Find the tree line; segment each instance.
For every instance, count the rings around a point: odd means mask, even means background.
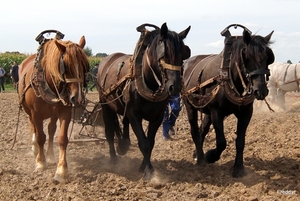
[[[18,52],[6,52],[4,53],[0,53],[0,67],[4,68],[4,69],[6,73],[6,77],[10,78],[10,74],[9,73],[12,66],[15,61],[19,66],[21,64],[23,60],[27,58],[31,54],[26,54]],[[94,56],[93,57],[92,50],[92,49],[88,47],[87,47],[83,49],[88,58],[90,69],[90,70],[96,65],[100,63],[104,57],[108,56],[108,54],[104,53],[98,53]],[[8,84],[12,83],[11,79],[5,79],[5,83]]]

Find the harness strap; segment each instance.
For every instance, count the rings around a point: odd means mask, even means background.
[[[238,73],[244,89],[245,91],[247,88],[247,87],[242,76],[241,71],[239,67],[237,62],[235,62],[235,67],[236,65],[237,71]]]
[[[161,83],[156,74],[151,66],[148,55],[146,55],[147,64],[148,64],[151,71],[156,81],[159,86],[160,88],[162,84]]]
[[[249,75],[250,77],[254,75],[258,75],[265,74],[268,76],[270,76],[270,70],[268,69],[259,68],[259,69],[253,71],[249,73]]]
[[[181,71],[182,70],[182,66],[177,66],[165,63],[164,59],[160,59],[160,64],[162,65],[163,69],[166,69],[176,71]]]
[[[218,75],[205,81],[201,83],[200,83],[194,87],[190,89],[186,92],[183,94],[188,94],[193,93],[199,89],[200,89],[206,86],[207,85],[211,84],[218,80],[218,79],[222,76]]]
[[[110,87],[101,94],[101,96],[105,96],[104,97],[110,94],[118,88],[119,88],[119,86],[129,79],[133,78],[132,75],[132,73],[129,73],[123,77],[115,84]]]
[[[72,83],[76,82],[79,83],[77,82],[83,83],[83,79],[77,78],[64,78],[65,82],[68,83]]]

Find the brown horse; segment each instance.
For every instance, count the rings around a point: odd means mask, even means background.
[[[47,166],[44,151],[44,145],[46,140],[46,136],[43,130],[43,120],[50,118],[50,122],[48,126],[49,142],[47,152],[47,156],[50,160],[54,160],[53,147],[53,139],[56,129],[56,123],[58,119],[60,123],[60,128],[58,136],[58,143],[60,152],[59,156],[59,160],[54,180],[59,182],[63,182],[67,181],[68,175],[68,171],[66,157],[66,151],[68,143],[68,138],[67,134],[72,112],[72,106],[80,104],[84,101],[83,90],[82,84],[85,84],[84,74],[89,70],[89,66],[87,58],[83,50],[85,43],[84,35],[80,40],[79,45],[70,41],[63,41],[55,39],[45,40],[41,45],[37,54],[30,56],[23,61],[20,66],[19,73],[20,78],[18,91],[21,106],[29,116],[30,123],[33,136],[33,149],[36,155],[36,170],[44,170]]]
[[[254,99],[262,100],[268,95],[268,90],[265,78],[269,76],[269,72],[268,65],[274,62],[274,55],[272,51],[269,47],[271,37],[273,32],[265,37],[255,35],[251,35],[250,31],[241,25],[235,25],[235,28],[239,26],[244,28],[243,36],[231,36],[228,28],[234,25],[230,25],[221,33],[226,36],[224,49],[220,54],[214,55],[200,55],[192,57],[184,63],[184,73],[183,77],[185,85],[185,89],[183,98],[187,111],[192,137],[196,147],[197,165],[204,164],[204,162],[213,163],[219,159],[221,154],[226,147],[226,140],[224,134],[224,118],[233,113],[239,121],[237,121],[236,156],[232,176],[234,177],[244,176],[243,155],[245,140],[245,133],[252,116]],[[204,154],[203,149],[203,145],[205,137],[209,130],[212,123],[216,136],[216,148],[211,150]],[[200,127],[198,125],[198,111],[204,113],[204,118]]]
[[[124,154],[128,151],[130,142],[129,135],[129,122],[138,140],[138,144],[144,158],[140,167],[140,171],[144,171],[144,179],[150,179],[153,175],[154,170],[150,160],[155,141],[155,135],[163,119],[164,112],[170,95],[179,94],[182,87],[181,82],[182,68],[183,60],[190,56],[190,50],[188,46],[184,45],[183,40],[188,34],[190,27],[178,34],[169,30],[165,22],[160,28],[153,25],[156,29],[150,32],[144,28],[150,24],[143,25],[137,28],[142,33],[133,56],[121,53],[115,53],[103,59],[99,66],[98,73],[99,96],[103,111],[103,116],[105,127],[105,132],[109,145],[111,161],[115,163],[117,159],[114,144],[114,140],[115,134],[118,138],[118,143],[117,150],[120,155]],[[147,136],[144,130],[142,124],[143,119],[149,122]],[[121,131],[117,115],[123,115],[123,132]]]

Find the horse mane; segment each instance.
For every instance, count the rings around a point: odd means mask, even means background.
[[[166,49],[168,55],[170,59],[170,61],[176,61],[176,58],[181,58],[177,56],[181,51],[182,53],[183,45],[184,45],[182,40],[180,40],[178,35],[177,33],[173,31],[169,31],[168,34],[168,39],[170,40],[166,40]],[[175,51],[169,51],[167,50],[172,50],[171,49]],[[174,46],[175,44],[175,48]]]
[[[248,58],[253,58],[258,62],[261,58],[262,57],[266,55],[262,55],[262,53],[266,53],[270,48],[269,46],[273,43],[272,41],[268,41],[263,37],[259,35],[253,35],[252,34],[250,43],[246,46],[244,42],[243,41],[243,37],[238,37],[238,38],[234,44],[233,47],[232,52],[235,52],[234,56],[236,59],[240,59],[241,53],[240,55],[240,51],[244,48],[248,49],[246,50],[248,51],[244,51],[245,57]]]
[[[63,54],[63,59],[65,68],[65,72],[68,76],[73,78],[77,76],[77,65],[79,72],[79,78],[84,79],[84,75],[88,70],[89,64],[84,52],[82,48],[77,44],[70,41],[64,41],[53,39],[44,44],[44,55],[41,63],[44,70],[51,74],[53,78],[55,83],[59,83],[59,82],[64,80],[60,71],[60,65],[59,67],[60,58]],[[66,47],[66,51],[63,53],[61,52],[55,43],[55,40]]]
[[[179,59],[181,58],[177,56],[182,51],[184,44],[182,40],[180,40],[178,35],[176,32],[172,31],[169,30],[167,40],[165,40],[165,52],[170,60],[171,61],[176,61],[177,57]],[[158,46],[160,38],[160,35],[159,32],[153,40],[155,40],[151,43],[155,46],[152,48],[150,48],[149,52],[149,56],[153,57],[151,58],[157,57],[157,53],[156,48]],[[170,51],[170,50],[174,50],[175,51]],[[155,60],[152,61],[155,62]]]

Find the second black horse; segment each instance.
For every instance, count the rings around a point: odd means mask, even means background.
[[[269,47],[271,37],[273,32],[264,37],[257,35],[251,35],[251,32],[243,26],[235,24],[229,26],[221,33],[225,37],[225,46],[222,52],[216,55],[200,55],[192,57],[184,63],[184,73],[183,77],[185,85],[185,90],[183,96],[183,100],[186,106],[191,133],[196,149],[197,164],[212,163],[218,161],[222,153],[226,147],[226,140],[224,134],[224,120],[229,114],[234,114],[237,119],[236,142],[236,156],[232,174],[235,177],[239,177],[245,174],[243,162],[243,154],[245,143],[245,133],[252,116],[254,99],[263,100],[268,94],[268,89],[266,84],[269,74],[268,65],[274,62],[274,55],[272,51]],[[212,123],[216,136],[216,148],[208,151],[204,154],[203,149],[203,145],[205,137],[209,130]],[[242,27],[244,30],[242,36],[231,36],[229,30],[232,26],[236,27]],[[200,128],[198,125],[198,111],[205,113]]]

